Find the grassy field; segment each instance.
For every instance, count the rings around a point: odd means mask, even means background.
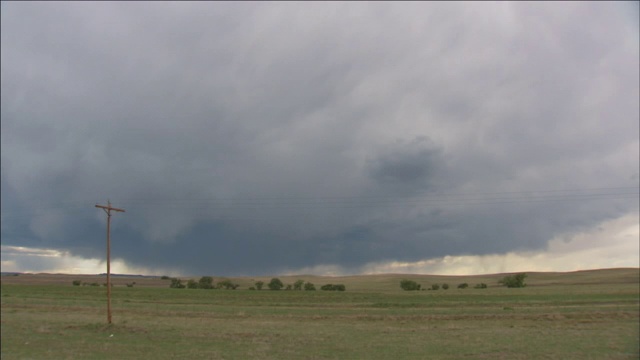
[[[269,278],[233,278],[242,287],[236,290],[169,289],[169,281],[156,278],[113,278],[113,325],[106,325],[106,290],[103,286],[71,286],[73,280],[104,283],[104,276],[36,275],[3,276],[1,288],[1,355],[4,359],[292,359],[639,359],[640,270],[636,268],[560,273],[529,273],[526,288],[512,289],[501,287],[497,283],[505,274],[457,277],[418,275],[383,275],[330,278],[306,276],[280,277],[286,285],[300,279],[313,282],[317,288],[326,283],[345,283],[347,292],[246,290],[257,280],[268,282]],[[398,287],[402,278],[414,280],[427,287],[435,283],[447,283],[452,287],[447,290],[405,292]],[[473,285],[483,282],[490,286],[486,289],[474,289]],[[468,282],[471,288],[457,289],[457,284]],[[134,288],[124,285],[136,281]]]

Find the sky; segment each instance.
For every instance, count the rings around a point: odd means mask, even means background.
[[[334,275],[388,273],[472,274],[524,271],[569,271],[585,269],[640,266],[639,186],[640,138],[639,8],[637,2],[405,2],[1,2],[1,271],[85,273],[105,273],[107,215],[96,204],[125,209],[111,216],[112,273],[241,276],[281,274]]]

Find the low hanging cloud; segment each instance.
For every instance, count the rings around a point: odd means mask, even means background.
[[[579,234],[594,226],[638,212],[639,141],[638,22],[628,3],[500,3],[486,4],[402,3],[8,3],[2,3],[1,59],[1,228],[3,245],[57,251],[82,259],[100,259],[103,255],[105,214],[92,206],[107,201],[127,210],[112,217],[113,255],[134,269],[164,269],[191,274],[258,274],[327,266],[365,271],[367,264],[413,263],[448,257],[487,256],[541,251],[560,234]]]

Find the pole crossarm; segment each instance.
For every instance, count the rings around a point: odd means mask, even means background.
[[[97,208],[101,208],[109,211],[110,210],[116,211],[119,212],[125,212],[125,210],[123,209],[116,208],[109,205],[108,206],[100,205],[96,204],[95,207]]]

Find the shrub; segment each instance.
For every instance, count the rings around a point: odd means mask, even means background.
[[[316,289],[314,284],[309,282],[308,282],[304,284],[304,290],[307,291],[315,291]]]
[[[291,284],[287,284],[285,288],[285,290],[292,290],[293,288]]]
[[[240,285],[234,283],[227,279],[228,280],[224,280],[217,283],[217,287],[220,289],[224,288],[225,289],[230,290],[234,290]]]
[[[284,285],[280,279],[278,278],[272,278],[268,285],[269,289],[272,290],[281,290]]]
[[[162,276],[161,279],[164,280],[170,280],[170,277],[165,275],[166,276]]]
[[[474,287],[474,288],[479,289],[483,289],[487,288],[487,285],[484,283],[479,283],[481,284],[476,284]]]
[[[249,290],[255,291],[256,289],[256,288],[252,286],[253,287],[249,287]]]
[[[132,287],[137,283],[133,282],[130,282],[132,283],[126,283],[127,288],[128,287]]]
[[[213,278],[210,276],[203,276],[199,279],[198,284],[198,288],[205,289],[213,289],[214,287],[213,282]]]
[[[176,278],[171,278],[171,283],[169,287],[172,288],[184,288],[186,287],[182,282],[180,279]]]
[[[447,290],[449,287],[450,286],[446,283],[444,283],[443,282],[442,287],[443,290]]]
[[[435,284],[431,285],[431,290],[438,290],[440,288],[439,284]]]
[[[257,281],[256,283],[255,281],[255,286],[257,290],[262,290],[262,288],[264,284],[264,282],[262,281]]]
[[[408,291],[420,290],[421,286],[421,285],[416,282],[411,280],[404,279],[400,281],[400,286],[403,290]]]
[[[499,283],[510,288],[521,288],[527,286],[524,282],[524,280],[527,276],[526,272],[513,275],[504,277],[503,279],[499,281]]]
[[[468,288],[469,284],[468,286],[468,283],[462,283],[458,285],[457,288],[462,289]]]
[[[293,289],[296,290],[302,290],[304,283],[305,283],[304,280],[297,280],[293,285]]]
[[[81,284],[81,280],[76,280],[72,281],[73,286],[80,286]]]
[[[189,279],[187,283],[187,288],[192,289],[197,289],[198,287],[198,282],[192,279]]]
[[[333,290],[333,285],[331,284],[326,284],[322,286],[321,287],[320,289],[324,291],[328,291]]]
[[[346,289],[346,287],[342,284],[328,284],[321,286],[321,290],[328,291],[345,291]]]

